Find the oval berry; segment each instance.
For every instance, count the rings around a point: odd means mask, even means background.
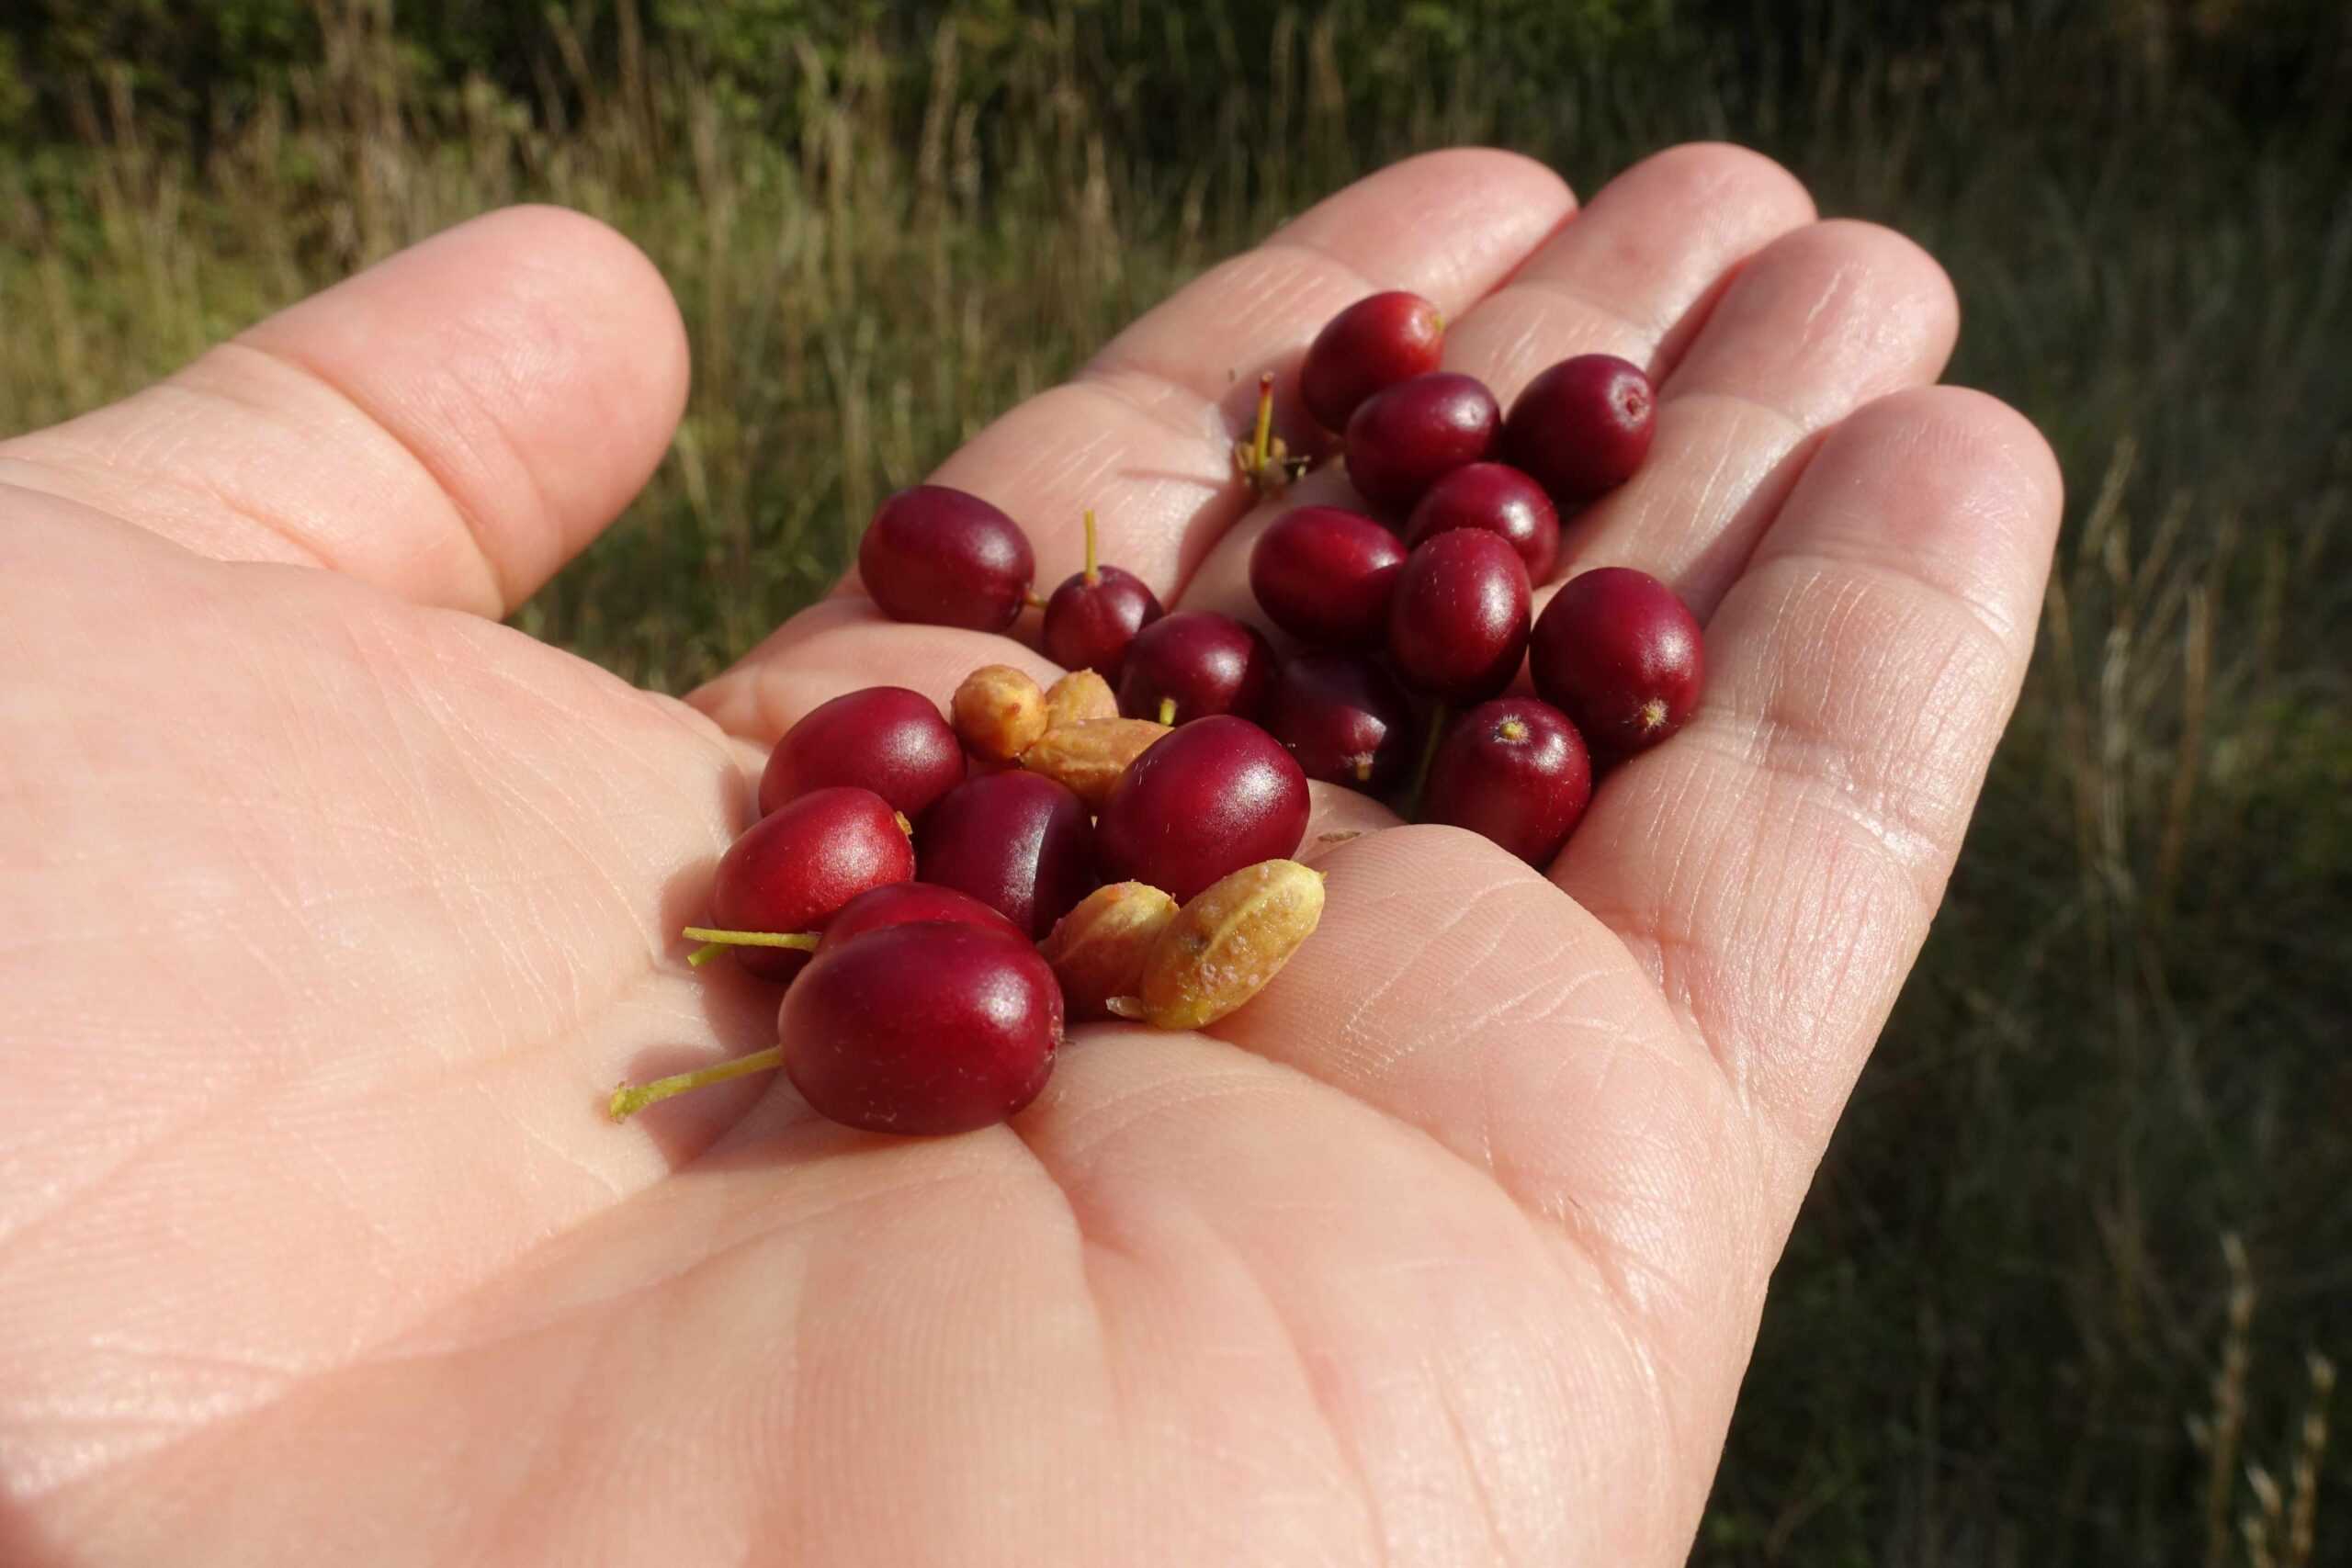
[[[870,790],[836,785],[801,795],[753,824],[724,852],[714,872],[710,908],[713,925],[727,930],[793,934],[820,928],[852,899],[874,887],[907,881],[914,874],[914,854],[898,816],[888,803]],[[763,978],[788,982],[807,964],[808,953],[792,949],[736,946],[729,949],[737,964]]]
[[[1056,662],[1069,670],[1092,669],[1114,683],[1120,675],[1128,649],[1140,630],[1164,615],[1160,603],[1144,581],[1116,566],[1099,566],[1091,582],[1085,571],[1073,574],[1055,590],[1045,608],[1042,631],[1045,652]]]
[[[1220,715],[1185,725],[1157,742],[1132,763],[1108,799],[1098,820],[1098,846],[1110,880],[1137,880],[1160,889],[1181,903],[1243,865],[1292,856],[1305,837],[1311,805],[1306,777],[1295,760],[1265,730],[1243,719]]]
[[[1529,637],[1531,592],[1527,570],[1517,551],[1502,536],[1481,530],[1454,530],[1437,534],[1411,551],[1392,603],[1387,640],[1392,661],[1404,682],[1454,705],[1476,703],[1501,693],[1516,675]]]
[[[1270,619],[1290,634],[1317,646],[1361,648],[1377,646],[1385,634],[1388,602],[1408,551],[1393,532],[1372,518],[1336,507],[1307,505],[1278,517],[1257,540],[1250,560],[1250,582],[1259,604]]]
[[[1438,369],[1442,344],[1443,320],[1435,304],[1408,290],[1374,294],[1344,309],[1329,322],[1312,343],[1302,364],[1299,381],[1302,400],[1316,420],[1331,432],[1344,432],[1352,414],[1365,400],[1391,386]]]
[[[1479,528],[1505,538],[1520,553],[1532,583],[1546,581],[1557,562],[1561,529],[1556,510],[1540,484],[1528,475],[1506,464],[1487,462],[1459,468],[1437,481],[1415,508],[1405,529],[1405,543],[1410,547],[1439,533],[1462,528]]]
[[[1499,411],[1491,391],[1472,377],[1450,372],[1435,372],[1396,384],[1364,400],[1349,422],[1346,435],[1346,468],[1358,491],[1376,508],[1399,518],[1407,514],[1438,479],[1456,468],[1486,459],[1494,448],[1500,423]]]
[[[819,954],[783,1000],[777,1022],[783,1069],[813,1109],[835,1122],[864,1130],[908,1134],[946,1134],[989,1126],[1007,1119],[1033,1100],[1048,1080],[1063,1034],[1063,998],[1050,968],[1031,943],[1016,935],[958,922],[916,922],[874,930]]]
[[[1084,804],[1066,786],[1035,773],[1017,769],[975,776],[943,798],[923,821],[918,851],[919,875],[924,882],[963,892],[1000,911],[1030,938],[1044,936],[1059,918],[1097,886],[1094,831]]]
[[[1377,794],[1396,782],[1412,757],[1416,729],[1410,702],[1393,678],[1370,659],[1350,653],[1308,651],[1286,660],[1274,678],[1268,699],[1266,728],[1289,751],[1307,777]]]
[[[1695,617],[1667,585],[1645,573],[1624,568],[1603,568],[1579,574],[1562,586],[1537,622],[1530,644],[1532,677],[1538,692],[1567,714],[1595,750],[1609,758],[1623,757],[1656,744],[1680,729],[1698,702],[1704,683],[1703,637]]]
[[[1501,446],[1506,459],[1535,479],[1562,508],[1582,504],[1624,482],[1637,470],[1651,447],[1655,433],[1656,398],[1648,378],[1636,365],[1610,355],[1587,355],[1563,361],[1538,374],[1515,400],[1504,426]]]
[[[860,543],[858,563],[864,588],[889,617],[901,621],[1002,632],[1021,615],[1035,574],[1034,554],[1028,538],[1014,521],[983,499],[945,486],[921,485],[892,494],[879,505]]]
[[[1257,629],[1229,616],[1212,612],[1195,611],[1170,614],[1145,627],[1131,645],[1117,692],[1121,709],[1126,716],[1159,721],[1162,702],[1174,701],[1174,724],[1227,713],[1252,718],[1260,709],[1274,663],[1272,649]]]
[[[1536,866],[1546,865],[1565,843],[1589,806],[1592,779],[1589,755],[1575,726],[1556,707],[1533,698],[1506,696],[1471,707],[1446,731],[1433,758],[1421,805],[1421,820],[1469,828]]]
[[[921,694],[903,687],[876,686],[843,694],[810,710],[786,732],[772,752],[762,777],[758,800],[764,814],[813,789],[845,785],[869,789],[913,819],[963,779],[966,765],[959,741],[936,704]]]

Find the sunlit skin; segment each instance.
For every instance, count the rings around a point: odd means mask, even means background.
[[[1680,1564],[1691,1545],[1773,1265],[1846,1095],[1917,953],[2027,662],[2061,497],[2048,450],[2020,417],[1978,393],[1932,389],[1956,332],[1948,282],[1909,241],[1863,223],[1821,223],[1792,177],[1747,152],[1688,146],[1634,166],[1577,208],[1552,173],[1499,152],[1438,153],[1373,175],[1172,298],[1104,348],[1082,379],[1008,412],[936,471],[1023,519],[1047,583],[1080,569],[1090,505],[1163,603],[1247,615],[1249,546],[1280,504],[1345,503],[1336,473],[1262,506],[1233,472],[1262,363],[1288,364],[1367,283],[1420,292],[1445,314],[1445,361],[1510,397],[1544,366],[1597,350],[1643,364],[1658,385],[1657,442],[1640,471],[1577,517],[1560,566],[1634,565],[1671,583],[1706,624],[1709,687],[1683,732],[1605,777],[1561,858],[1537,868],[1459,829],[1403,828],[1357,792],[1320,784],[1304,855],[1329,876],[1321,927],[1267,992],[1204,1034],[1079,1025],[1040,1099],[1001,1128],[899,1141],[820,1122],[775,1072],[709,1087],[612,1124],[611,1087],[775,1044],[774,987],[683,958],[717,858],[750,818],[764,747],[816,703],[879,682],[944,698],[978,663],[1054,668],[997,634],[889,623],[853,592],[807,609],[688,703],[655,696],[495,622],[616,515],[666,447],[688,374],[675,308],[638,254],[583,218],[524,210],[466,225],[253,331],[150,394],[0,448],[0,1560],[41,1564],[203,1562]]]

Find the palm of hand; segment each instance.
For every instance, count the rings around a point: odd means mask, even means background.
[[[684,375],[671,307],[640,260],[580,220],[526,212],[477,223],[277,321],[155,394],[0,450],[7,728],[0,1053],[15,1111],[0,1133],[0,1555],[14,1562],[311,1559],[910,1562],[1675,1562],[1689,1546],[1771,1266],[1840,1102],[1919,942],[2024,664],[2057,502],[2046,452],[2017,417],[1981,398],[1926,389],[1951,343],[1951,299],[1932,262],[1882,231],[1818,224],[1787,176],[1745,153],[1685,148],[1628,173],[1576,219],[1548,175],[1495,154],[1446,154],[1375,175],[1146,318],[1078,381],[1007,416],[942,471],[1030,523],[1047,584],[1072,567],[1081,505],[1118,520],[1121,560],[1188,604],[1235,601],[1250,537],[1218,447],[1227,355],[1294,347],[1367,282],[1419,288],[1455,318],[1448,360],[1509,389],[1564,354],[1605,348],[1665,368],[1652,468],[1572,533],[1570,564],[1621,560],[1667,575],[1710,621],[1713,693],[1686,736],[1614,777],[1549,878],[1453,829],[1400,829],[1334,848],[1325,928],[1261,1001],[1206,1036],[1080,1029],[1045,1098],[1009,1129],[900,1143],[836,1129],[759,1081],[704,1090],[616,1132],[596,1111],[613,1081],[773,1042],[773,993],[676,962],[711,863],[745,817],[760,743],[824,695],[881,681],[944,693],[975,662],[1036,658],[979,635],[887,625],[853,597],[808,611],[687,708],[465,612],[511,603],[604,523],[666,442]],[[1324,800],[1328,823],[1377,826],[1375,807]],[[489,276],[450,321],[448,283]]]

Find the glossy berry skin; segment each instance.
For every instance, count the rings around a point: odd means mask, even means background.
[[[1563,361],[1534,377],[1513,403],[1504,428],[1501,447],[1505,459],[1534,478],[1562,509],[1582,504],[1620,485],[1636,471],[1651,448],[1655,432],[1656,398],[1648,378],[1639,367],[1615,355],[1587,355]]]
[[[1364,400],[1349,422],[1346,435],[1346,468],[1357,491],[1377,510],[1400,518],[1408,514],[1437,480],[1456,468],[1487,459],[1494,449],[1501,422],[1492,392],[1472,377],[1450,372],[1436,372],[1396,384]]]
[[[1267,705],[1266,728],[1289,751],[1308,779],[1338,784],[1377,794],[1396,782],[1412,760],[1417,728],[1410,702],[1393,678],[1368,657],[1342,652],[1306,651],[1287,660],[1274,677]]]
[[[1522,558],[1532,583],[1546,581],[1557,563],[1561,531],[1556,509],[1540,484],[1520,470],[1502,463],[1482,462],[1457,468],[1435,482],[1411,513],[1403,535],[1408,547],[1451,529],[1476,528],[1494,533],[1508,540]]]
[[[1098,886],[1094,830],[1084,803],[1068,787],[1036,773],[1012,770],[973,777],[944,798],[925,819],[919,833],[918,874],[923,882],[960,891],[1001,911],[1024,936],[1043,937],[1063,914]]]
[[[1603,568],[1579,574],[1563,586],[1544,610],[1530,641],[1531,673],[1538,693],[1567,713],[1597,754],[1612,759],[1630,755],[1665,739],[1681,728],[1700,699],[1704,682],[1703,638],[1696,618],[1668,587],[1650,575],[1626,568]]]
[[[851,785],[873,791],[911,819],[918,817],[965,777],[965,761],[959,741],[936,703],[921,694],[903,687],[878,686],[847,693],[812,709],[788,730],[772,752],[760,784],[759,803],[763,813],[774,811],[790,800],[819,788]]]
[[[1279,627],[1318,647],[1374,648],[1385,636],[1388,602],[1406,558],[1406,547],[1392,531],[1370,517],[1336,507],[1308,505],[1284,514],[1268,527],[1253,547],[1250,564],[1250,584],[1261,608]]]
[[[916,857],[890,804],[869,790],[836,785],[801,795],[759,820],[734,841],[715,868],[710,903],[711,924],[726,930],[791,933],[820,928],[853,898],[875,887],[906,881],[913,875]],[[736,964],[764,979],[790,981],[808,962],[808,953],[790,949],[736,946],[729,950]]]
[[[1302,400],[1316,420],[1331,432],[1344,432],[1355,410],[1367,399],[1391,386],[1438,369],[1442,344],[1443,320],[1435,304],[1408,290],[1374,294],[1343,310],[1317,335],[1302,364],[1299,384]]]
[[[1501,693],[1516,675],[1530,631],[1531,587],[1525,565],[1513,547],[1498,535],[1473,528],[1440,532],[1413,549],[1399,581],[1389,619],[1388,646],[1393,664],[1405,682],[1455,706],[1479,702]]]
[[[1566,841],[1589,804],[1593,777],[1589,752],[1574,724],[1556,708],[1534,698],[1505,696],[1479,705],[1459,716],[1439,744],[1422,797],[1421,819],[1470,829],[1538,867],[1548,864]]]
[[[1018,937],[1023,934],[999,910],[963,893],[923,882],[904,881],[873,888],[850,900],[825,924],[817,953],[820,954],[868,931],[900,924],[944,921],[964,923]]]
[[[1135,880],[1159,887],[1181,904],[1230,873],[1265,860],[1291,857],[1305,837],[1310,805],[1306,776],[1295,761],[1267,731],[1240,718],[1222,715],[1184,725],[1153,745],[1132,763],[1111,795],[1097,820],[1098,842],[1108,880]]]
[[[1140,629],[1160,619],[1164,613],[1160,602],[1143,581],[1117,566],[1100,566],[1090,584],[1084,571],[1072,574],[1049,597],[1043,615],[1042,637],[1046,656],[1068,670],[1093,669],[1115,685],[1122,671],[1128,649]]]
[[[1275,661],[1271,647],[1257,629],[1220,613],[1192,611],[1170,614],[1145,627],[1131,645],[1117,692],[1121,712],[1127,716],[1158,720],[1162,699],[1174,698],[1177,724],[1227,712],[1251,718],[1259,712]]]
[[[980,498],[945,486],[921,485],[890,495],[877,509],[859,546],[858,566],[865,590],[892,619],[989,631],[1003,631],[1021,615],[1035,574],[1034,552],[1025,534],[1008,515]]]
[[[916,922],[877,929],[818,954],[781,1005],[777,1023],[783,1069],[813,1109],[835,1122],[868,1131],[920,1135],[952,1134],[1001,1122],[1035,1100],[1049,1077],[1064,1030],[1063,998],[1049,966],[1030,942],[1012,934],[958,922]]]

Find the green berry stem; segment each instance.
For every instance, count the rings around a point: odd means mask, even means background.
[[[780,933],[720,930],[690,926],[683,929],[683,935],[704,944],[688,956],[691,966],[700,967],[731,946],[749,946],[788,949],[814,952],[820,935],[813,932]]]
[[[1163,697],[1160,701],[1158,711],[1158,722],[1164,727],[1174,728],[1177,704],[1173,697]]]
[[[691,1072],[673,1075],[639,1085],[623,1084],[615,1090],[608,1103],[608,1114],[616,1123],[650,1105],[699,1087],[779,1067],[783,1057],[780,1044]]]
[[[1100,584],[1096,512],[1089,507],[1083,513],[1084,547],[1084,581],[1090,588]]]

